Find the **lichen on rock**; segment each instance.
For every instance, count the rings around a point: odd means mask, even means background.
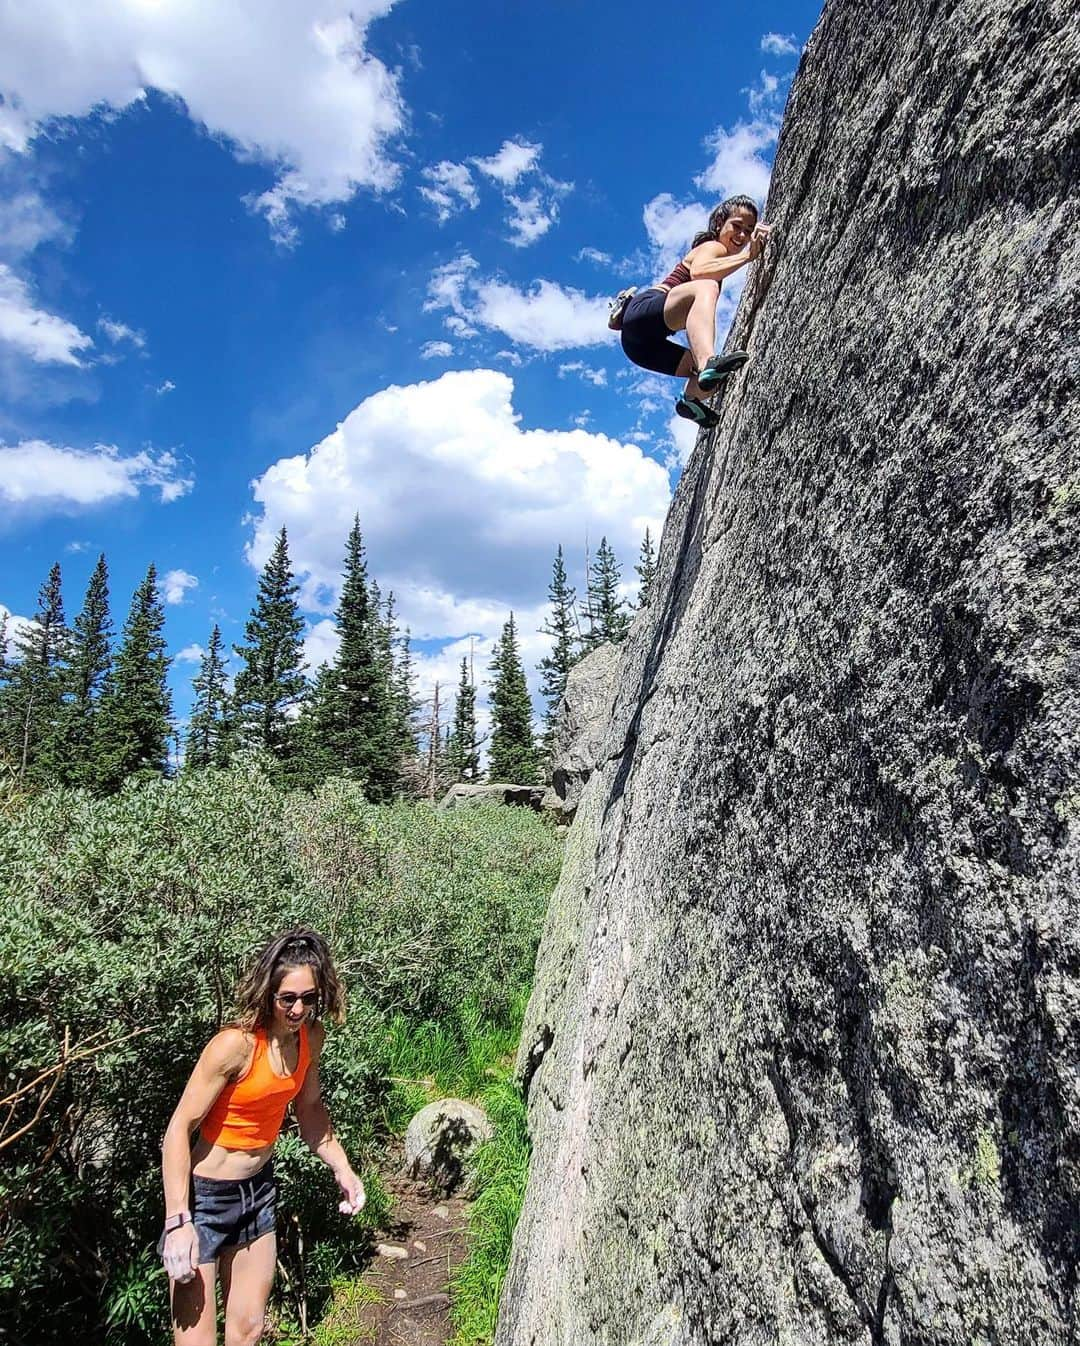
[[[1076,17],[1062,1],[1010,8],[987,0],[893,0],[878,6],[830,0],[805,53],[787,106],[767,212],[775,237],[744,295],[730,341],[754,357],[725,394],[719,428],[697,444],[667,519],[653,600],[623,648],[600,767],[585,781],[542,946],[524,1038],[549,1037],[529,1079],[532,1170],[500,1313],[497,1346],[847,1346],[1061,1346],[1074,1341],[1080,1233],[1080,842],[1076,800],[1080,742],[1080,443],[1076,405],[1080,263],[1080,108]]]

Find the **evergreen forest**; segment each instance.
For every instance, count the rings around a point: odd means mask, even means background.
[[[11,633],[0,617],[0,767],[23,792],[63,785],[109,796],[127,783],[231,764],[245,754],[256,754],[282,788],[310,790],[332,777],[357,781],[371,802],[438,797],[450,784],[488,779],[530,784],[544,780],[553,744],[553,721],[573,663],[600,643],[625,639],[633,613],[619,560],[605,538],[586,563],[587,591],[582,602],[570,582],[561,544],[553,561],[544,633],[551,642],[537,669],[545,713],[536,725],[515,615],[508,615],[478,684],[475,658],[462,661],[459,683],[419,697],[409,632],[398,620],[393,592],[384,593],[370,571],[358,519],[344,545],[340,592],[333,619],[337,653],[316,669],[305,668],[305,628],[284,527],[263,569],[241,641],[229,648],[217,623],[211,628],[192,683],[189,715],[181,725],[173,711],[164,606],[155,566],[150,564],[116,631],[106,555],[99,556],[76,616],[68,621],[60,563],[54,564],[41,587],[33,618]],[[647,603],[656,567],[654,543],[646,530],[636,566],[638,608]],[[480,733],[476,702],[484,691],[490,708],[490,727]]]

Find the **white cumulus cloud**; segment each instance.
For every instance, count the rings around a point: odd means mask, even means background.
[[[145,335],[140,331],[134,329],[122,322],[115,321],[107,317],[102,317],[98,322],[98,327],[113,344],[118,344],[123,341],[127,341],[139,349],[145,348],[146,342]]]
[[[769,32],[761,38],[760,47],[763,52],[776,56],[797,55],[799,49],[794,34],[785,35]]]
[[[539,192],[533,192],[525,198],[510,194],[507,198],[511,211],[507,221],[511,232],[508,241],[515,247],[527,247],[546,233],[558,219],[558,207],[556,201],[542,198]]]
[[[11,656],[15,654],[18,641],[28,633],[33,624],[31,619],[14,614],[5,604],[0,604],[0,625],[4,625],[6,636],[6,648],[0,648],[0,655]]]
[[[668,456],[668,464],[671,469],[684,467],[689,460],[698,438],[698,428],[692,423],[673,414],[667,424],[667,430],[671,445],[671,450]]]
[[[602,368],[591,367],[580,361],[561,363],[558,368],[558,377],[565,377],[571,374],[577,374],[582,380],[599,387],[607,386],[607,371]]]
[[[778,100],[781,81],[779,77],[762,70],[759,77],[759,83],[746,90],[751,111],[758,114],[765,110],[773,109]]]
[[[685,255],[695,234],[707,227],[709,208],[698,202],[680,203],[669,193],[663,193],[646,203],[643,212],[643,219],[648,237],[653,250],[653,262],[658,278]]]
[[[42,243],[50,241],[69,242],[72,232],[70,228],[36,190],[22,189],[0,199],[0,257],[16,260],[30,253]]]
[[[259,510],[247,556],[254,567],[262,567],[283,524],[288,530],[291,556],[308,610],[328,611],[340,583],[341,555],[354,515],[360,519],[371,574],[396,595],[400,617],[416,639],[447,644],[473,633],[493,641],[509,611],[539,612],[557,545],[577,556],[588,537],[594,546],[605,534],[629,573],[646,526],[658,537],[671,495],[666,469],[635,446],[583,430],[525,429],[513,405],[514,383],[507,374],[489,369],[447,372],[435,381],[386,388],[366,399],[308,453],[277,460],[252,485]],[[317,663],[331,647],[332,629],[316,624],[309,636],[309,656]]]
[[[447,161],[423,169],[423,175],[429,184],[420,188],[420,194],[435,208],[438,221],[442,223],[462,209],[475,209],[479,202],[479,194],[466,165]]]
[[[396,75],[366,49],[367,27],[390,10],[395,0],[239,0],[223,5],[207,0],[120,0],[72,5],[69,0],[39,0],[10,14],[0,49],[0,145],[22,152],[57,119],[85,117],[95,111],[123,111],[155,89],[172,98],[196,124],[228,144],[238,158],[267,165],[275,175],[274,183],[251,203],[266,216],[276,237],[286,243],[295,239],[294,207],[345,203],[361,187],[384,191],[397,181],[398,168],[387,156],[388,143],[402,130],[405,113]]]
[[[421,359],[447,358],[453,354],[453,347],[451,343],[444,341],[427,341],[420,350]]]
[[[543,145],[516,138],[506,140],[498,151],[490,157],[474,157],[470,161],[481,173],[497,185],[501,191],[508,211],[506,221],[509,231],[507,241],[514,247],[523,248],[529,246],[547,233],[559,219],[559,199],[573,189],[573,183],[559,181],[540,169]],[[525,175],[532,175],[529,191],[517,193],[513,190]]]
[[[78,354],[94,345],[92,339],[68,321],[36,307],[31,297],[28,285],[5,264],[0,264],[0,340],[38,364],[58,364],[80,367],[83,363]]]
[[[165,603],[171,605],[183,604],[187,592],[198,587],[199,582],[197,577],[182,569],[174,569],[167,572],[162,578],[161,585]]]
[[[737,194],[746,194],[763,204],[767,196],[771,173],[771,163],[763,156],[775,146],[780,123],[775,117],[747,122],[739,121],[730,132],[721,126],[707,139],[706,146],[713,156],[712,162],[695,181],[703,189],[723,198]]]
[[[494,155],[486,158],[474,158],[470,161],[486,176],[507,187],[513,187],[521,176],[537,167],[543,146],[518,139],[507,139]]]
[[[157,489],[161,501],[166,504],[189,492],[194,482],[183,475],[178,460],[172,453],[147,450],[124,456],[116,446],[96,445],[90,450],[55,445],[42,440],[29,440],[11,445],[0,444],[0,499],[12,506],[72,510],[135,497],[144,489]]]
[[[181,663],[186,663],[197,664],[201,662],[205,654],[203,647],[197,643],[191,643],[180,650],[175,656],[175,661]]]
[[[426,311],[450,310],[444,325],[462,336],[467,334],[462,328],[497,330],[516,343],[547,352],[608,343],[615,339],[607,327],[608,302],[605,297],[590,297],[577,290],[541,278],[526,292],[498,279],[477,276],[478,265],[470,255],[464,254],[435,271],[430,280]]]

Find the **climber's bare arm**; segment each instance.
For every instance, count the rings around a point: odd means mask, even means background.
[[[749,243],[745,249],[733,255],[728,255],[720,244],[713,242],[703,243],[689,255],[688,263],[692,279],[711,279],[722,281],[748,263],[761,257],[771,227],[760,223],[755,228]]]

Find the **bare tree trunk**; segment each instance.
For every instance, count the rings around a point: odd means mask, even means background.
[[[440,743],[440,711],[439,684],[436,680],[434,691],[431,729],[429,739],[428,762],[429,777],[428,784],[428,798],[434,802],[436,791],[436,785],[438,758]]]

